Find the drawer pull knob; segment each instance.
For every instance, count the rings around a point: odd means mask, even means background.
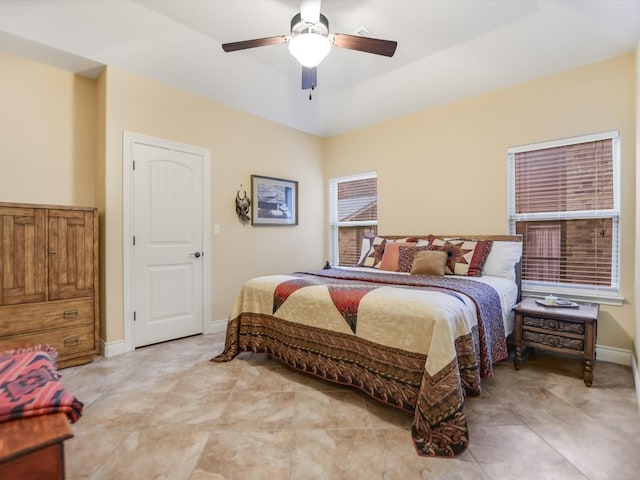
[[[74,318],[78,316],[78,310],[76,309],[72,309],[64,311],[63,316],[63,318],[67,319],[68,318]]]
[[[76,337],[72,337],[64,339],[64,346],[67,347],[77,346],[79,343],[79,337],[75,336]]]

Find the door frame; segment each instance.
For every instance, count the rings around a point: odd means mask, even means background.
[[[203,307],[202,311],[203,333],[211,333],[211,269],[212,265],[211,234],[211,151],[207,149],[141,134],[124,131],[123,136],[123,284],[124,352],[134,351],[135,347],[135,327],[133,318],[134,300],[135,296],[134,283],[135,267],[133,259],[134,206],[133,197],[133,147],[137,142],[158,147],[197,154],[203,156],[202,183],[202,242],[204,253],[202,258],[203,266]]]

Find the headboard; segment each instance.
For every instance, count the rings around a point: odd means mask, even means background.
[[[377,234],[375,235],[366,235],[367,238],[372,238],[376,236],[391,239],[414,238],[423,239],[427,239],[431,236],[439,238],[461,239],[470,241],[479,240],[506,241],[522,242],[522,235],[455,235],[432,234],[426,235],[387,235]]]

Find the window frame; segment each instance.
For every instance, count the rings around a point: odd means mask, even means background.
[[[609,131],[593,134],[573,137],[508,148],[507,152],[508,162],[508,215],[509,233],[514,234],[516,230],[516,222],[537,221],[571,220],[584,219],[603,218],[612,219],[611,286],[569,284],[569,283],[522,280],[523,295],[542,296],[551,293],[561,296],[573,298],[605,304],[622,305],[624,300],[620,293],[620,176],[620,136],[618,131]],[[544,149],[597,141],[610,139],[612,143],[613,193],[614,207],[610,209],[554,212],[544,212],[519,214],[515,212],[515,180],[515,157],[517,153],[521,153]]]
[[[365,221],[346,221],[340,222],[337,217],[338,215],[338,184],[345,182],[370,179],[375,178],[377,183],[378,175],[376,170],[362,173],[342,176],[330,178],[328,183],[329,191],[329,237],[328,241],[329,251],[329,261],[331,265],[339,265],[339,229],[342,227],[357,227],[378,226],[378,219]]]

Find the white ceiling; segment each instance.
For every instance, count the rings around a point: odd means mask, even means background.
[[[380,38],[399,41],[396,55],[389,58],[335,47],[318,68],[318,86],[311,101],[300,87],[301,68],[283,44],[224,54],[221,43],[288,34],[291,19],[299,10],[299,0],[52,0],[34,1],[0,0],[0,50],[94,77],[104,65],[112,65],[315,135],[331,136],[432,107],[593,62],[634,51],[640,30],[640,0],[323,0],[322,12],[329,20],[331,33],[355,33],[363,26]]]

